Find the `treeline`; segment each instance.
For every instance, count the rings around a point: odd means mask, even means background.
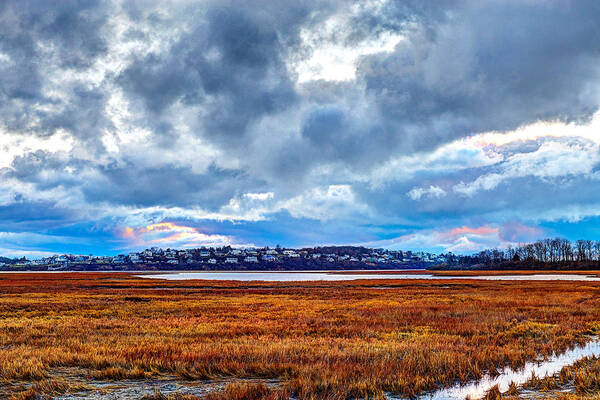
[[[454,268],[493,269],[600,269],[600,241],[584,240],[570,241],[563,238],[541,240],[531,243],[505,249],[488,249],[472,255],[449,257],[447,263],[441,267]]]

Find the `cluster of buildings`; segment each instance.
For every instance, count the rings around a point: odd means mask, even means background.
[[[56,255],[36,260],[19,259],[9,265],[5,263],[2,267],[48,270],[141,270],[166,269],[227,269],[231,270],[290,269],[351,268],[416,268],[425,267],[446,262],[448,256],[422,252],[396,251],[349,246],[337,246],[293,249],[277,247],[273,248],[233,248],[228,246],[216,248],[174,249],[164,249],[156,247],[137,252],[110,257],[77,255]]]

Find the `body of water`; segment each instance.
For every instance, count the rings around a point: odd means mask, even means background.
[[[336,273],[324,271],[317,272],[179,272],[135,275],[138,277],[171,280],[191,280],[195,279],[206,280],[255,281],[272,281],[276,282],[287,281],[341,281],[367,279],[388,279],[405,280],[424,279],[428,280],[437,279],[447,280],[452,279],[486,280],[505,281],[527,281],[534,280],[553,281],[557,280],[580,281],[600,281],[600,277],[592,275],[562,274],[505,275],[485,276],[438,276],[426,273],[411,274],[403,272],[382,274],[372,273],[365,273],[359,274],[350,272],[346,273]]]
[[[488,390],[497,384],[501,392],[507,391],[511,382],[513,382],[518,386],[523,384],[529,380],[534,375],[540,378],[553,375],[559,372],[563,367],[571,365],[580,360],[586,357],[600,356],[600,341],[595,339],[583,345],[576,347],[564,353],[555,355],[547,360],[539,362],[532,362],[526,363],[522,369],[516,370],[505,368],[497,376],[486,375],[481,379],[472,383],[464,385],[456,385],[449,388],[442,389],[419,397],[420,400],[464,400],[465,398],[478,399],[482,398]]]

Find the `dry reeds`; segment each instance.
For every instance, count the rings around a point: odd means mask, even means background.
[[[257,378],[282,381],[276,389],[252,383],[237,383],[210,395],[214,399],[257,398],[277,399],[292,396],[301,399],[383,398],[387,392],[409,397],[440,387],[475,379],[506,366],[517,367],[542,355],[549,355],[586,340],[586,335],[600,330],[600,284],[593,282],[506,282],[452,280],[436,281],[376,281],[279,283],[207,281],[165,281],[136,278],[128,274],[0,274],[0,382],[40,382],[54,378],[61,367],[79,370],[92,380],[146,379],[168,373],[186,380],[225,378]],[[584,389],[596,387],[598,380],[576,374],[568,377]],[[52,390],[40,388],[42,394]]]

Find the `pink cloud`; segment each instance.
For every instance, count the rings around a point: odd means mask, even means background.
[[[465,226],[454,228],[448,231],[437,232],[435,235],[441,241],[451,241],[456,240],[462,237],[471,236],[498,236],[499,228],[490,227],[487,224],[479,227],[471,227]]]
[[[440,249],[460,253],[469,253],[491,248],[504,248],[536,240],[544,236],[544,231],[540,228],[528,226],[521,223],[513,222],[498,226],[491,226],[487,224],[476,226],[461,226],[450,229],[440,230],[428,230],[409,233],[393,239],[368,243],[366,244],[376,247],[385,247],[401,249]]]
[[[121,230],[119,236],[129,242],[132,246],[139,247],[159,246],[176,247],[196,247],[208,245],[211,246],[217,246],[228,245],[232,243],[232,238],[224,235],[203,233],[197,228],[178,224],[171,222],[160,222],[143,227],[133,228],[128,226]]]
[[[544,231],[540,228],[528,226],[516,221],[506,223],[501,227],[499,233],[500,239],[507,242],[518,243],[522,242],[525,243],[534,241],[544,237]]]

